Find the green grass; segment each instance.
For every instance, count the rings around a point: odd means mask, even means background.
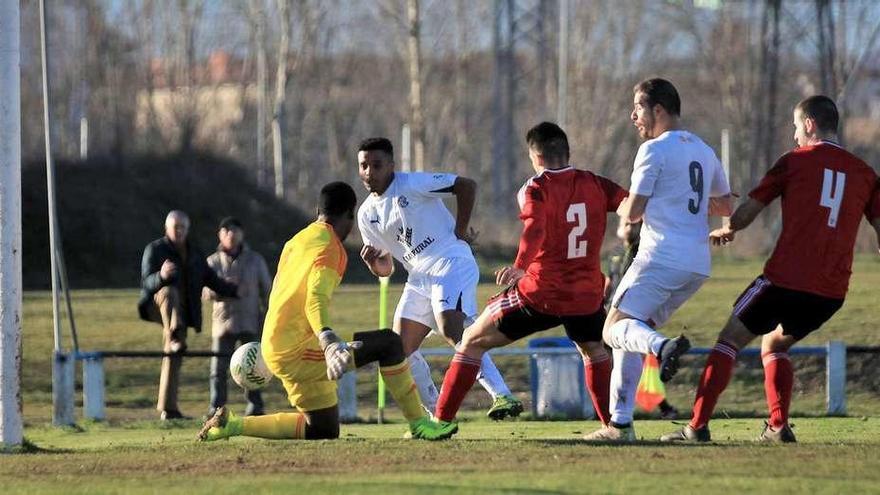
[[[712,423],[716,444],[665,446],[649,440],[630,446],[592,446],[579,441],[582,434],[599,425],[595,422],[465,422],[455,440],[437,443],[400,440],[403,425],[347,425],[338,441],[272,441],[244,438],[210,444],[194,443],[194,422],[167,429],[146,422],[126,427],[87,425],[82,432],[33,427],[27,436],[42,449],[33,453],[1,458],[0,471],[5,493],[337,493],[578,493],[597,493],[645,491],[656,493],[704,492],[865,493],[880,491],[880,461],[877,457],[880,419],[803,419],[796,424],[799,445],[763,445],[750,442],[761,431],[759,420],[723,420]],[[640,437],[653,439],[675,427],[668,422],[642,421],[637,426]]]
[[[243,439],[206,445],[192,443],[198,420],[164,425],[155,420],[154,404],[160,363],[154,359],[106,360],[107,423],[81,423],[77,429],[51,429],[51,299],[45,292],[27,292],[24,297],[22,391],[28,444],[23,455],[0,456],[0,477],[3,493],[208,492],[399,493],[570,493],[645,490],[661,493],[700,490],[708,492],[752,491],[767,492],[855,493],[880,491],[880,462],[876,455],[880,442],[880,400],[875,358],[850,357],[848,388],[848,418],[824,418],[824,364],[821,358],[795,358],[797,377],[792,412],[801,444],[791,447],[755,445],[748,441],[758,435],[765,412],[762,369],[757,359],[742,359],[731,386],[720,401],[712,435],[719,442],[708,446],[663,446],[650,442],[627,447],[589,446],[577,440],[598,423],[525,421],[492,424],[480,419],[490,402],[486,393],[475,389],[466,400],[462,433],[449,443],[429,444],[400,440],[404,425],[343,425],[341,440],[333,442],[292,442]],[[136,319],[137,290],[88,290],[73,292],[81,349],[159,349],[161,341],[160,329]],[[712,280],[668,322],[665,333],[687,332],[695,346],[711,346],[736,297],[762,268],[757,261],[718,260]],[[835,338],[851,344],[880,345],[880,334],[874,328],[880,265],[874,258],[858,258],[847,304],[821,331],[809,337],[803,345],[818,345]],[[334,325],[344,334],[376,327],[377,286],[343,286],[334,299]],[[184,363],[181,394],[183,411],[195,417],[205,413],[208,399],[208,360],[191,358]],[[669,399],[685,412],[691,402],[704,358],[692,357],[668,389]],[[495,359],[516,394],[530,404],[527,358],[516,356]],[[367,422],[375,416],[375,370],[358,373],[360,413]],[[646,420],[644,414],[637,425],[638,435],[649,440],[676,427],[668,422]],[[269,411],[289,408],[277,380],[265,391]],[[207,331],[190,337],[190,349],[208,349],[211,341]],[[449,358],[431,358],[435,381],[441,381]],[[483,284],[479,296],[481,303],[497,288]],[[233,407],[241,408],[243,398],[230,389]],[[393,286],[390,300],[393,305],[402,288]],[[390,420],[400,421],[399,413],[392,407]],[[444,345],[432,336],[427,346]],[[562,335],[560,328],[546,334]]]

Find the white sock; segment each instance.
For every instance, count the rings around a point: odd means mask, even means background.
[[[639,320],[627,318],[620,321],[611,326],[610,331],[611,339],[608,343],[612,348],[617,349],[644,354],[648,354],[659,355],[660,349],[665,341],[668,340],[664,335],[658,332],[645,323]]]
[[[408,358],[413,379],[417,386],[422,403],[427,410],[434,411],[439,395],[438,391],[432,379],[430,367],[419,350],[415,350]]]
[[[613,349],[613,356],[614,362],[610,382],[610,403],[611,421],[620,424],[632,423],[635,403],[635,398],[642,371],[642,354],[635,352],[629,352],[619,349]]]
[[[481,364],[481,368],[477,378],[480,384],[494,399],[500,395],[513,395],[504,380],[488,353],[485,353],[482,357]]]

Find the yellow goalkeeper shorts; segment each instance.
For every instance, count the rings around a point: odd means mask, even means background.
[[[280,359],[273,359],[268,355],[266,361],[271,372],[280,379],[287,393],[290,404],[301,412],[306,412],[329,408],[338,405],[337,382],[327,379],[327,370],[323,351],[318,347],[304,349],[291,356]]]

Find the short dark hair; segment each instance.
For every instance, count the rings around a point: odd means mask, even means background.
[[[554,123],[548,122],[541,122],[530,129],[526,134],[526,141],[528,146],[545,157],[545,159],[562,162],[567,162],[570,156],[570,149],[566,133],[560,127]]]
[[[389,139],[382,137],[365,138],[359,145],[358,152],[365,151],[382,151],[388,154],[392,159],[394,155],[393,145]]]
[[[339,217],[346,214],[353,214],[357,201],[355,193],[350,185],[341,181],[336,181],[324,185],[320,191],[318,207],[318,213],[330,217]]]
[[[236,228],[243,229],[243,225],[239,219],[233,216],[229,216],[222,219],[219,223],[218,230]]]
[[[681,103],[679,95],[673,84],[667,80],[660,78],[650,78],[642,81],[634,86],[634,94],[643,93],[647,96],[647,104],[651,107],[658,105],[662,106],[671,116],[680,116],[681,112]]]
[[[823,95],[815,95],[804,99],[797,104],[796,109],[801,111],[804,117],[808,117],[814,120],[819,130],[824,132],[837,133],[839,124],[839,114],[836,105],[832,99]]]

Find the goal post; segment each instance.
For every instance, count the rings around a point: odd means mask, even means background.
[[[21,324],[22,316],[21,200],[20,53],[20,13],[19,0],[0,0],[0,443],[3,449],[9,449],[22,444],[23,436],[20,395]]]

